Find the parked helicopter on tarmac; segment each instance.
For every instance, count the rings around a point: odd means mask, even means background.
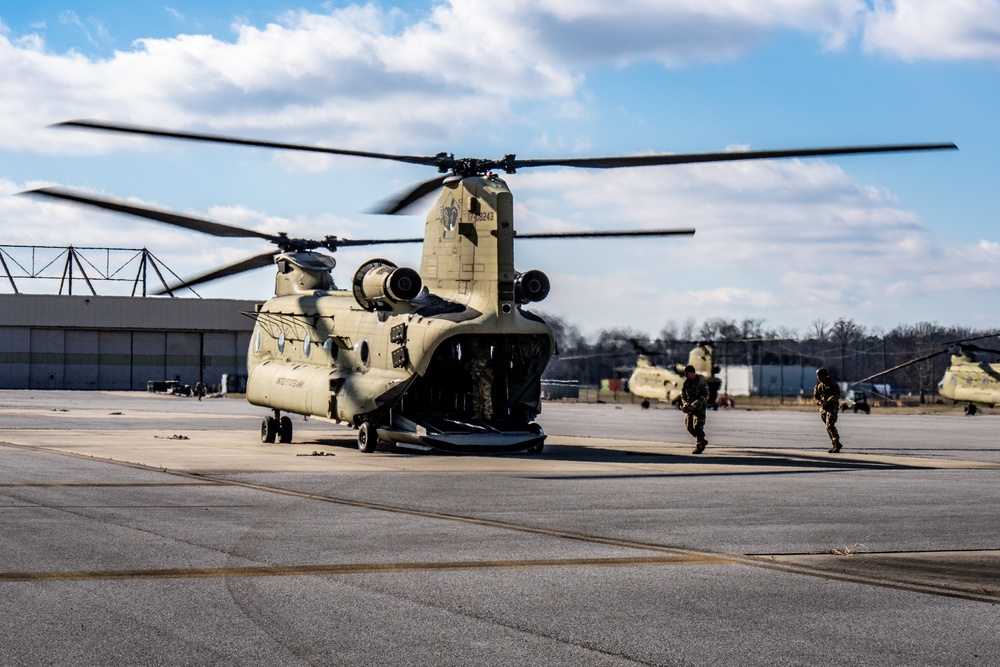
[[[513,174],[521,168],[550,166],[608,168],[796,157],[810,157],[956,148],[954,144],[920,144],[618,157],[523,160],[509,153],[499,160],[458,158],[444,152],[431,156],[398,155],[234,138],[93,121],[70,121],[60,126],[142,135],[373,158],[435,167],[441,174],[384,204],[377,212],[398,214],[426,196],[442,190],[427,216],[423,239],[291,239],[285,234],[271,235],[59,188],[41,188],[31,194],[122,212],[216,236],[262,238],[278,248],[165,288],[166,293],[273,264],[277,265],[275,296],[258,308],[248,356],[247,399],[273,411],[261,424],[263,442],[291,442],[293,425],[287,414],[311,415],[357,426],[359,448],[363,452],[374,451],[379,441],[424,450],[507,452],[540,452],[546,436],[534,421],[541,409],[540,377],[554,350],[553,332],[544,320],[525,308],[549,294],[549,279],[540,271],[517,272],[514,263],[514,238],[596,238],[693,234],[693,229],[515,234],[512,194],[498,172]],[[330,254],[339,247],[423,241],[420,273],[380,258],[364,263],[354,274],[350,290],[337,290],[330,273],[336,264]]]
[[[641,407],[648,410],[651,400],[675,404],[679,403],[685,378],[684,367],[689,364],[695,368],[696,373],[706,378],[709,389],[708,405],[717,409],[718,392],[722,382],[716,375],[719,369],[713,365],[713,344],[707,341],[697,342],[695,347],[689,352],[688,364],[677,364],[672,367],[657,366],[653,361],[654,353],[646,349],[635,339],[630,340],[638,354],[635,368],[628,380],[629,391],[634,395],[643,399]]]
[[[929,360],[946,353],[951,353],[950,363],[938,385],[940,395],[957,403],[966,403],[965,414],[971,416],[978,412],[977,404],[993,408],[1000,403],[1000,363],[990,364],[978,361],[975,356],[976,352],[1000,354],[1000,350],[974,345],[972,341],[995,337],[999,334],[990,335],[952,342],[944,349],[908,361],[851,384],[860,385],[914,364]]]

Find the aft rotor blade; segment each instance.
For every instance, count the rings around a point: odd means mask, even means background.
[[[275,257],[281,252],[277,250],[241,260],[233,264],[185,281],[179,284],[173,285],[168,288],[154,293],[160,295],[205,283],[226,277],[237,275],[244,272],[273,265]]]
[[[515,238],[520,239],[572,238],[602,238],[625,237],[663,236],[678,235],[694,235],[696,230],[692,228],[682,229],[642,230],[616,231],[592,231],[570,232],[536,233],[523,234],[517,233]]]
[[[388,199],[373,209],[370,213],[379,214],[387,214],[391,215],[400,213],[421,199],[433,193],[442,186],[448,175],[443,175],[421,183],[410,190],[406,192]]]
[[[986,339],[987,338],[992,338],[1000,336],[1000,333],[994,333],[987,334],[969,338],[959,340],[949,341],[948,344],[951,345],[957,344],[960,345],[969,342]]]
[[[989,353],[1000,354],[1000,350],[989,348],[982,347],[977,345],[970,345],[964,344],[959,347],[965,349],[969,349],[973,351],[980,352],[985,352]]]
[[[136,216],[220,237],[259,238],[274,242],[278,241],[277,237],[264,233],[161,210],[133,205],[120,200],[94,196],[59,187],[45,187],[25,192],[25,194],[69,201]]]
[[[349,239],[337,239],[336,243],[337,247],[351,247],[381,245],[419,243],[423,242],[424,238],[411,238],[407,239],[357,239],[353,240]]]
[[[773,150],[651,155],[593,158],[543,159],[512,160],[510,165],[515,169],[531,167],[558,166],[589,168],[612,168],[734,161],[802,157],[817,157],[858,154],[957,149],[957,145],[953,143],[923,143],[911,144],[882,145]]]
[[[863,379],[851,383],[852,385],[856,385],[867,382],[874,379],[888,374],[914,364],[927,360],[945,353],[948,350],[941,350],[906,362]]]
[[[614,357],[634,357],[636,353],[634,352],[612,352],[600,352],[591,354],[564,356],[556,355],[551,358],[556,361],[571,361],[592,359]]]
[[[441,156],[410,156],[297,144],[249,139],[201,133],[184,132],[126,124],[91,120],[73,120],[54,124],[55,127],[70,127],[148,136],[179,139],[276,149],[364,157],[396,161],[414,164],[428,165],[437,167],[441,162]]]

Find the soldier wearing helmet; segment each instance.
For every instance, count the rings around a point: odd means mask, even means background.
[[[707,441],[705,435],[706,409],[709,396],[709,388],[707,382],[703,376],[697,374],[693,365],[687,365],[684,370],[686,378],[682,387],[680,408],[686,413],[685,425],[689,433],[696,438],[696,447],[693,453],[698,454],[702,453],[707,445]]]
[[[820,415],[825,425],[832,444],[829,453],[838,453],[841,449],[840,437],[836,425],[839,409],[841,394],[840,388],[832,379],[826,368],[820,368],[816,371],[817,383],[814,389],[814,398],[816,403],[820,408]]]

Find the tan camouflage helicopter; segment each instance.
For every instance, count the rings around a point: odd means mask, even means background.
[[[642,409],[649,409],[651,400],[676,404],[680,401],[681,391],[685,380],[684,369],[686,365],[694,366],[696,373],[706,378],[709,389],[709,406],[716,406],[721,381],[716,375],[718,368],[713,365],[713,346],[711,342],[699,342],[689,353],[688,364],[677,364],[672,367],[657,366],[652,359],[655,354],[646,349],[635,339],[629,340],[636,348],[638,355],[636,366],[628,380],[629,391],[635,396],[643,399],[641,405]]]
[[[966,403],[965,414],[971,416],[977,413],[977,404],[993,408],[1000,403],[1000,364],[996,363],[990,364],[978,361],[975,356],[975,352],[983,352],[1000,354],[1000,350],[983,347],[970,343],[974,340],[994,337],[998,334],[990,335],[954,342],[948,348],[905,362],[894,367],[853,383],[851,385],[860,385],[911,365],[928,360],[946,353],[951,353],[950,363],[938,385],[940,395],[957,403]]]
[[[511,191],[498,173],[513,174],[521,168],[550,166],[608,168],[956,148],[954,144],[920,144],[596,158],[518,160],[512,153],[498,160],[461,158],[443,152],[433,156],[397,155],[180,132],[97,121],[69,121],[60,126],[160,137],[373,158],[435,167],[441,175],[420,184],[377,210],[384,214],[399,213],[429,194],[442,191],[427,215],[423,239],[292,239],[284,234],[271,235],[57,188],[43,188],[31,194],[100,207],[218,236],[262,238],[278,248],[174,285],[168,292],[273,264],[277,266],[275,296],[258,308],[248,356],[247,400],[273,411],[261,424],[263,442],[292,441],[292,413],[344,422],[358,428],[358,449],[372,453],[379,442],[422,450],[490,452],[542,451],[545,435],[534,420],[541,410],[540,378],[554,350],[553,332],[544,320],[525,308],[549,294],[549,279],[539,270],[519,272],[514,265],[514,239],[655,236],[693,233],[692,229],[536,234],[515,234]],[[330,274],[336,263],[329,254],[339,247],[423,241],[420,273],[383,259],[373,259],[356,270],[349,289],[337,289]]]

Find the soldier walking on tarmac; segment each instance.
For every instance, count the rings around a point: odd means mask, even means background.
[[[689,365],[684,368],[686,378],[683,384],[681,392],[681,408],[686,414],[685,425],[689,433],[696,438],[696,447],[693,453],[698,454],[702,453],[708,444],[705,435],[706,410],[709,394],[709,389],[705,378],[697,374],[693,366]]]
[[[817,377],[817,383],[814,389],[814,398],[816,403],[820,408],[820,415],[825,425],[832,444],[829,453],[838,453],[841,449],[839,433],[836,427],[841,393],[839,386],[833,382],[826,368],[820,368],[816,371]]]

